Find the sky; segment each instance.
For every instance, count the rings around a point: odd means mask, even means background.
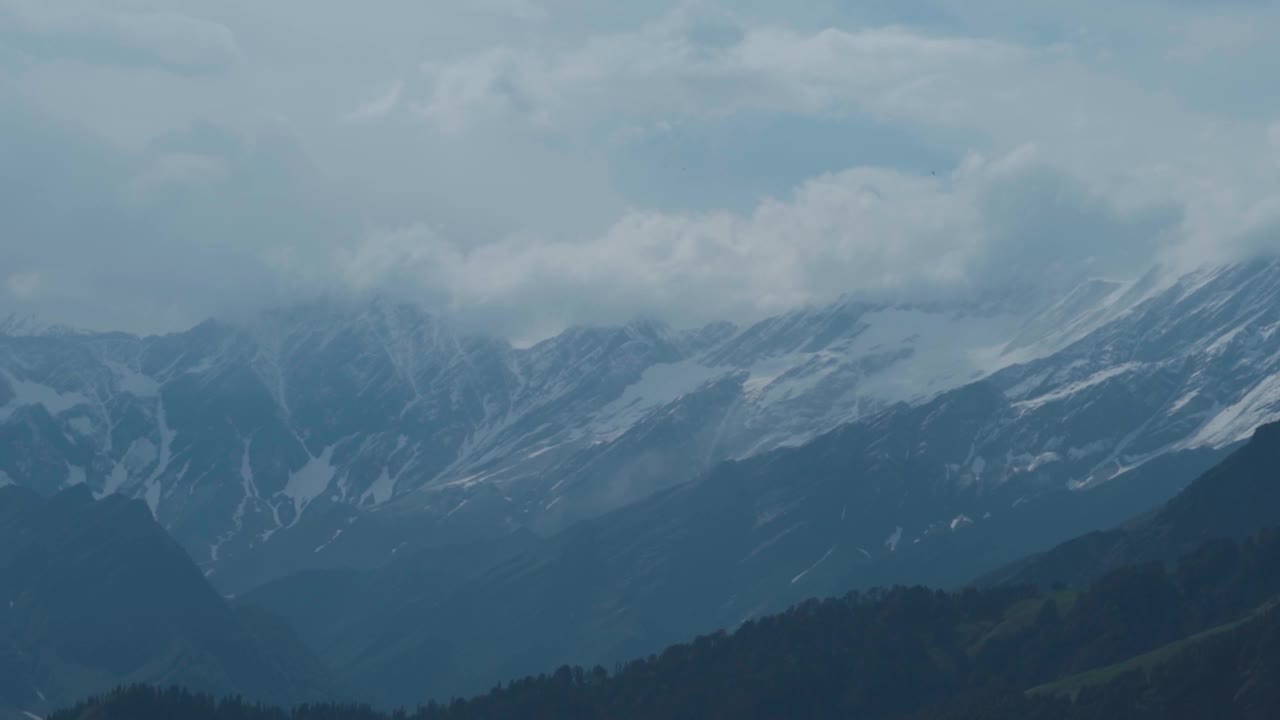
[[[476,329],[520,340],[544,336],[571,324],[623,322],[642,315],[685,327],[720,319],[742,322],[850,293],[901,300],[947,298],[1006,285],[1133,275],[1154,263],[1180,268],[1272,250],[1280,224],[1280,43],[1280,4],[1248,0],[1037,3],[1014,0],[811,1],[397,0],[363,3],[313,0],[0,0],[0,311],[86,328],[150,333],[182,329],[210,316],[243,313],[319,295],[385,295],[414,301]]]

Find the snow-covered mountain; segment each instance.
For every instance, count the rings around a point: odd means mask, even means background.
[[[955,467],[954,482],[985,484],[1046,462],[1079,469],[1066,480],[1084,487],[1168,448],[1227,444],[1274,414],[1274,322],[1280,267],[1262,262],[1196,273],[1173,284],[1091,282],[1059,298],[1017,295],[951,306],[887,306],[848,300],[789,313],[740,329],[724,323],[684,332],[651,322],[575,328],[528,348],[456,332],[446,322],[408,305],[315,303],[263,314],[246,323],[206,322],[184,333],[142,338],[122,334],[50,333],[0,335],[0,483],[17,482],[48,493],[73,484],[140,497],[218,581],[233,590],[308,564],[369,564],[383,561],[409,537],[422,542],[489,536],[522,526],[548,531],[620,507],[702,474],[721,460],[749,457],[780,446],[802,444],[846,422],[872,417],[899,402],[918,403],[980,378],[990,378],[1024,414],[1042,410],[1066,418],[1087,413],[1118,386],[1156,394],[1178,386],[1158,421],[1147,408],[1108,416],[1093,439],[1064,439],[1029,456],[976,454]],[[1118,433],[1124,447],[1103,446]]]
[[[500,679],[563,663],[607,664],[656,651],[676,639],[730,627],[810,598],[893,584],[957,585],[1067,539],[1121,524],[1169,499],[1249,436],[1256,425],[1280,416],[1280,337],[1280,261],[1262,261],[1198,272],[1172,282],[1093,287],[1084,315],[1064,312],[1070,297],[1050,310],[1058,325],[1077,338],[1055,352],[995,371],[983,379],[918,402],[897,404],[840,426],[798,447],[783,447],[717,466],[694,479],[548,537],[516,532],[503,539],[389,553],[393,559],[372,572],[306,572],[267,584],[246,598],[290,616],[306,616],[307,634],[317,646],[336,648],[333,661],[393,694],[393,702],[414,703],[425,692],[488,687]],[[749,400],[728,381],[690,393],[602,448],[599,472],[578,474],[579,465],[560,465],[559,486],[537,491],[562,506],[579,496],[565,478],[580,478],[583,488],[598,487],[619,474],[611,453],[632,456],[644,448],[689,457],[700,446],[706,408]],[[361,517],[324,554],[378,546],[377,525]],[[385,513],[404,513],[423,496],[411,494],[388,503]],[[478,490],[456,514],[489,502]],[[418,528],[394,533],[397,542],[413,542]],[[1237,521],[1232,513],[1219,513],[1214,522]],[[1059,342],[1044,334],[1035,344]]]
[[[76,334],[77,330],[69,326],[47,323],[35,315],[29,314],[7,313],[9,314],[0,314],[0,335],[17,336],[61,335]]]

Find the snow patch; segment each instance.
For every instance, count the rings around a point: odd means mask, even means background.
[[[975,479],[980,481],[987,464],[985,458],[981,456],[977,456],[972,460],[970,467],[970,471]]]
[[[855,338],[848,353],[855,356],[868,356],[879,350],[910,350],[910,354],[896,361],[886,370],[869,374],[861,391],[889,402],[921,399],[975,380],[1024,359],[1001,355],[1004,345],[1023,322],[1022,316],[1010,314],[988,315],[893,308],[864,314],[862,318],[868,327]]]
[[[160,457],[160,449],[149,438],[143,437],[135,440],[126,452],[120,463],[131,473],[140,473],[154,466]]]
[[[1025,413],[1039,408],[1047,404],[1067,399],[1083,391],[1106,382],[1114,378],[1134,371],[1144,366],[1140,363],[1129,362],[1121,364],[1098,372],[1083,380],[1069,384],[1045,395],[1014,403],[1013,406]]]
[[[161,498],[162,489],[158,481],[153,481],[148,483],[143,498],[150,510],[153,516],[156,516]]]
[[[889,536],[884,543],[885,547],[891,552],[894,552],[902,539],[903,532],[903,528],[899,526]]]
[[[394,494],[398,476],[392,476],[385,466],[378,477],[362,495],[359,503],[363,505],[371,499],[374,506],[381,505],[390,499]]]
[[[123,462],[118,462],[114,466],[109,476],[108,476],[102,492],[96,495],[97,499],[114,494],[126,483],[129,478],[129,472]]]
[[[1181,397],[1171,405],[1166,414],[1171,416],[1176,414],[1183,409],[1186,405],[1199,396],[1199,390],[1192,390]]]
[[[153,471],[145,484],[144,498],[154,516],[156,516],[162,495],[162,489],[160,483],[160,478],[170,463],[172,443],[177,433],[168,426],[165,406],[162,398],[157,398],[156,405],[156,419],[161,442],[157,460]]]
[[[1048,451],[1034,456],[1021,456],[1019,460],[1026,463],[1023,467],[1015,468],[1015,472],[1034,472],[1044,466],[1061,461],[1061,458],[1057,452]]]
[[[216,367],[216,362],[214,358],[210,357],[206,357],[197,364],[185,370],[183,374],[194,374],[196,375],[206,373]]]
[[[832,546],[819,560],[802,572],[794,577],[792,579],[790,584],[795,584],[801,580],[825,561],[827,560],[838,546]]]
[[[741,562],[748,560],[772,546],[796,530],[807,525],[807,522],[802,521],[788,527],[762,543],[753,549]]]
[[[14,395],[6,404],[0,407],[0,423],[8,420],[12,413],[21,407],[38,405],[43,407],[53,417],[86,403],[87,399],[79,393],[62,393],[51,387],[38,383],[17,379],[6,371],[0,371],[0,375],[6,380]]]
[[[637,381],[626,387],[621,396],[603,407],[596,415],[597,421],[592,429],[593,435],[606,435],[617,432],[632,425],[654,409],[664,406],[696,390],[711,380],[726,373],[726,369],[706,366],[695,359],[680,362],[656,364],[646,368]],[[528,457],[533,457],[551,448],[545,448]]]
[[[293,501],[295,512],[294,525],[297,522],[306,506],[326,491],[336,473],[336,469],[332,463],[333,446],[324,449],[319,457],[311,457],[303,467],[291,474],[282,493]]]
[[[316,547],[313,551],[313,553],[319,553],[329,546],[341,536],[345,528],[338,528],[330,540]]]
[[[67,422],[68,427],[77,434],[83,437],[87,437],[93,434],[94,427],[91,419],[85,416],[78,416],[71,419]]]
[[[115,376],[117,390],[141,398],[159,397],[161,384],[156,380],[120,363],[107,361],[106,364]]]
[[[1186,444],[1191,448],[1208,446],[1219,448],[1248,438],[1257,427],[1280,418],[1280,375],[1272,375],[1259,382],[1239,401],[1223,410],[1207,423],[1195,437]]]
[[[64,486],[71,487],[86,483],[86,470],[82,467],[67,463],[68,472],[68,476]]]
[[[1205,348],[1205,353],[1212,355],[1220,354],[1224,350],[1247,328],[1244,324],[1223,334],[1219,337],[1211,344]]]

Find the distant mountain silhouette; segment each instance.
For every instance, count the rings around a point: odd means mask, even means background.
[[[26,489],[11,486],[0,488],[0,711],[40,713],[125,682],[178,684],[219,693],[234,693],[277,703],[332,696],[332,680],[321,664],[303,648],[284,623],[260,610],[235,610],[210,587],[186,553],[152,518],[145,503],[113,495],[95,502],[88,488],[79,485],[46,500]]]

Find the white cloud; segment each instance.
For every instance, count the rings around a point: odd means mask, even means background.
[[[346,286],[358,291],[392,287],[467,319],[512,334],[554,330],[568,322],[611,322],[639,313],[669,318],[685,326],[723,319],[747,320],[807,303],[825,301],[852,290],[874,298],[940,297],[969,290],[976,283],[998,285],[1013,282],[1071,282],[1071,273],[1088,272],[1095,255],[1112,255],[1106,245],[1118,238],[1154,234],[1178,218],[1159,214],[1126,215],[1036,161],[1034,150],[1025,148],[993,161],[973,156],[951,175],[922,177],[887,169],[859,168],[811,179],[784,200],[766,199],[745,216],[722,211],[688,214],[633,211],[599,236],[579,242],[520,236],[468,249],[451,242],[437,230],[419,225],[375,234],[336,258]],[[1053,266],[1051,279],[1035,279],[1035,273]]]
[[[1002,42],[935,36],[893,27],[851,31],[829,28],[809,34],[778,27],[742,28],[735,44],[703,47],[691,35],[698,27],[698,16],[677,11],[640,30],[592,37],[569,49],[545,51],[498,48],[450,61],[424,64],[428,87],[422,105],[425,116],[452,131],[507,114],[537,124],[575,124],[604,115],[676,116],[725,115],[748,110],[819,112],[850,105],[917,120],[949,119],[969,105],[955,81],[984,75],[1007,76],[1010,68],[1036,61],[1035,54]]]
[[[1246,140],[1254,128],[1250,121],[1210,108],[1194,108],[1096,60],[1085,48],[1064,44],[1025,46],[1005,40],[952,36],[894,26],[845,30],[831,27],[805,32],[774,26],[736,27],[733,42],[708,46],[696,42],[699,15],[677,10],[638,30],[590,37],[573,47],[556,49],[493,48],[478,54],[425,65],[426,85],[407,92],[442,132],[481,135],[532,129],[588,138],[592,127],[630,128],[755,113],[819,116],[863,115],[910,129],[918,134],[967,133],[972,149],[1004,152],[1031,142],[1046,160],[1115,194],[1119,201],[1139,205],[1194,198],[1202,181],[1222,182],[1256,168],[1256,147]]]
[[[1043,275],[1125,271],[1160,255],[1189,263],[1266,248],[1277,224],[1280,88],[1264,69],[1280,63],[1280,49],[1258,39],[1280,25],[1280,10],[1248,2],[1210,8],[1149,0],[1122,9],[1092,1],[1049,8],[1002,0],[847,8],[714,2],[637,3],[603,9],[575,0],[494,0],[456,5],[389,0],[376,9],[296,0],[65,0],[0,0],[0,149],[6,240],[0,247],[0,267],[47,270],[20,310],[47,313],[51,321],[165,330],[213,314],[332,288],[405,293],[489,328],[524,337],[580,321],[610,322],[648,313],[682,324],[722,317],[745,319],[848,291],[915,298]],[[719,173],[697,174],[719,157],[735,159]]]

